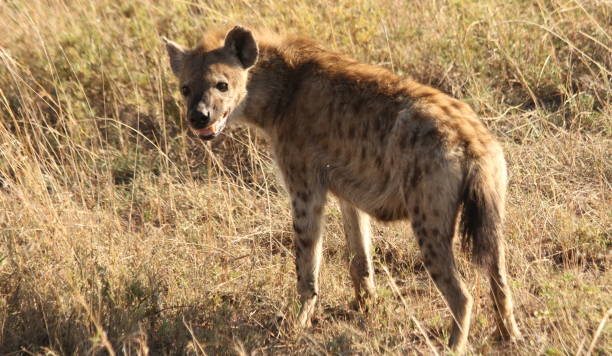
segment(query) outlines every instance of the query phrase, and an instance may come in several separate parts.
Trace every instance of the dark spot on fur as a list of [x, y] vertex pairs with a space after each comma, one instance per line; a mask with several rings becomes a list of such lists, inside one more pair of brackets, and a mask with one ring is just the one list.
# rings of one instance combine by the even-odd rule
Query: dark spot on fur
[[437, 92], [430, 88], [422, 88], [418, 94], [421, 98], [426, 98], [431, 97], [437, 94]]
[[418, 166], [414, 168], [413, 174], [411, 179], [410, 184], [413, 188], [416, 188], [421, 178], [421, 172]]
[[297, 168], [295, 164], [293, 163], [288, 163], [287, 165], [289, 173], [290, 172], [292, 172], [297, 170]]
[[384, 142], [385, 138], [386, 138], [387, 134], [388, 133], [386, 129], [381, 129], [379, 132], [379, 138], [381, 142]]
[[302, 201], [305, 203], [308, 202], [309, 198], [309, 196], [308, 192], [304, 192], [301, 191], [297, 192], [297, 197]]
[[297, 237], [296, 240], [296, 246], [301, 250], [309, 250], [312, 246], [313, 241], [310, 239], [303, 239], [299, 237]]
[[418, 205], [415, 205], [413, 209], [413, 213], [415, 217], [419, 215], [420, 210]]
[[376, 118], [375, 120], [374, 118], [374, 130], [377, 132], [381, 130], [382, 126], [382, 120], [380, 118]]
[[447, 116], [453, 116], [453, 114], [450, 106], [448, 106], [444, 105], [446, 106], [441, 106], [441, 108]]
[[433, 141], [437, 141], [439, 134], [438, 130], [434, 128], [427, 130], [423, 135], [422, 137], [423, 139], [428, 141], [432, 140]]
[[[406, 190], [405, 192], [404, 190], [404, 197], [405, 201], [408, 201], [410, 196], [411, 196], [411, 192], [410, 190]], [[408, 213], [407, 209], [406, 209], [403, 211], [407, 214]]]
[[334, 156], [337, 158], [341, 156], [342, 152], [342, 148], [340, 146], [336, 146], [336, 148], [334, 150]]
[[353, 111], [356, 115], [360, 113], [362, 106], [362, 101], [360, 100], [354, 100], [353, 103]]
[[348, 138], [350, 139], [354, 139], [355, 135], [355, 130], [354, 126], [351, 126], [349, 129], [348, 134]]
[[412, 134], [410, 141], [410, 145], [413, 149], [415, 147], [417, 142], [418, 136], [418, 132], [414, 131]]
[[409, 140], [410, 132], [408, 131], [404, 131], [401, 138], [400, 142], [400, 146], [403, 148], [406, 148], [408, 144]]
[[429, 259], [431, 260], [435, 260], [437, 258], [437, 254], [433, 248], [431, 248], [431, 244], [428, 251], [429, 251]]
[[440, 215], [440, 214], [439, 210], [435, 209], [433, 209], [433, 213], [434, 217], [439, 217]]
[[387, 172], [385, 172], [384, 177], [381, 183], [382, 186], [384, 187], [388, 185], [390, 178], [390, 174]]
[[[335, 122], [337, 130], [340, 131], [342, 131], [344, 122], [343, 120], [336, 120]], [[341, 108], [340, 104], [336, 110], [336, 112], [342, 112]]]
[[422, 238], [418, 237], [420, 238], [417, 238], [417, 240], [419, 247], [422, 247], [424, 242]]
[[[299, 259], [303, 252], [301, 246], [296, 243], [295, 244], [294, 249], [295, 251], [296, 259]], [[300, 273], [299, 272], [299, 265], [296, 264], [296, 272]]]
[[287, 170], [284, 174], [285, 178], [288, 183], [294, 181], [293, 174], [291, 170]]
[[362, 190], [363, 182], [359, 180], [355, 179], [353, 185], [353, 187], [356, 189], [354, 190], [360, 191]]
[[377, 156], [375, 162], [376, 165], [378, 169], [381, 169], [382, 167], [382, 158], [379, 156]]
[[364, 121], [362, 126], [363, 134], [364, 136], [368, 136], [370, 129], [370, 120], [366, 120], [368, 121]]
[[306, 212], [304, 210], [300, 209], [296, 209], [295, 216], [296, 214], [296, 218], [304, 218], [306, 216]]
[[328, 151], [329, 147], [328, 143], [326, 142], [328, 141], [323, 141], [319, 140], [318, 142], [320, 142], [321, 147], [321, 151], [326, 152]]
[[439, 229], [437, 228], [433, 228], [432, 233], [432, 237], [437, 237], [439, 234]]
[[431, 273], [431, 277], [434, 281], [438, 282], [437, 281], [439, 277], [440, 276], [436, 273]]
[[451, 106], [455, 109], [459, 111], [462, 111], [464, 109], [464, 105], [457, 101], [452, 101], [451, 104]]
[[301, 229], [294, 221], [293, 226], [293, 228], [296, 233], [299, 234], [303, 233], [302, 227]]
[[421, 216], [422, 222], [425, 223], [427, 222], [427, 216], [424, 211]]
[[366, 148], [364, 145], [361, 149], [361, 160], [365, 160], [366, 156], [367, 153]]

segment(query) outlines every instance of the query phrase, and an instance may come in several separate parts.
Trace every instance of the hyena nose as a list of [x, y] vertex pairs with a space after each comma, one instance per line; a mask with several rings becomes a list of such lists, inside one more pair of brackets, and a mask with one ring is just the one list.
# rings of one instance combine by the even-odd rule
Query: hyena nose
[[194, 110], [189, 114], [189, 119], [190, 123], [193, 128], [198, 129], [205, 128], [208, 124], [210, 120], [210, 113], [208, 112], [204, 113], [198, 110]]

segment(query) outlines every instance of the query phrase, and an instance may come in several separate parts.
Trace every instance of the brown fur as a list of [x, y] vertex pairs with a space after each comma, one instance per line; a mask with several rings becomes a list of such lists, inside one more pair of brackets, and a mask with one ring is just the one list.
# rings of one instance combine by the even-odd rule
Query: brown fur
[[[340, 198], [346, 237], [352, 257], [350, 271], [356, 294], [356, 306], [363, 306], [375, 293], [370, 245], [369, 215], [383, 221], [410, 220], [427, 270], [447, 301], [454, 318], [450, 347], [462, 352], [467, 340], [472, 300], [456, 269], [452, 248], [456, 217], [461, 213], [462, 233], [471, 245], [475, 260], [486, 269], [490, 277], [499, 330], [506, 339], [518, 336], [505, 269], [502, 228], [506, 183], [506, 169], [501, 147], [468, 106], [437, 90], [398, 76], [383, 68], [360, 63], [345, 56], [331, 52], [311, 40], [257, 33], [236, 26], [226, 37], [226, 31], [209, 31], [195, 49], [187, 51], [168, 41], [168, 47], [173, 69], [182, 83], [190, 83], [204, 92], [202, 105], [208, 107], [228, 105], [232, 111], [230, 121], [242, 121], [261, 129], [269, 138], [292, 201], [298, 283], [302, 306], [298, 321], [308, 325], [318, 297], [318, 275], [321, 252], [321, 215], [328, 191]], [[221, 72], [229, 80], [231, 89], [227, 97], [221, 97], [212, 89], [211, 78]], [[253, 52], [257, 62], [249, 67], [243, 64], [251, 62]], [[256, 39], [256, 48], [248, 41], [249, 35]]]

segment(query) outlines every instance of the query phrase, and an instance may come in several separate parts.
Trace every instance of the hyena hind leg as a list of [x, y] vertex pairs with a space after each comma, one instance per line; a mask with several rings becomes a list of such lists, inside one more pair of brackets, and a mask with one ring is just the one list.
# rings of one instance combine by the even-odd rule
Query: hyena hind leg
[[305, 188], [301, 189], [291, 189], [293, 224], [295, 234], [294, 241], [298, 293], [300, 297], [301, 307], [298, 317], [299, 326], [305, 327], [309, 326], [314, 313], [319, 291], [318, 280], [322, 251], [321, 228], [321, 218], [326, 195], [322, 192], [315, 192], [311, 189]]
[[355, 300], [352, 306], [356, 309], [367, 309], [367, 305], [368, 301], [374, 299], [376, 295], [374, 280], [374, 272], [372, 263], [371, 242], [371, 229], [369, 216], [362, 212], [346, 201], [340, 200], [340, 206], [343, 221], [344, 231], [347, 242], [350, 261], [349, 270], [352, 281], [355, 291]]
[[453, 225], [447, 222], [436, 223], [430, 218], [429, 228], [423, 227], [423, 221], [414, 218], [412, 224], [420, 248], [424, 264], [430, 276], [443, 296], [452, 313], [453, 318], [451, 335], [449, 343], [449, 347], [460, 355], [464, 352], [467, 341], [470, 323], [473, 300], [461, 278], [456, 267], [452, 247]]
[[507, 280], [507, 276], [505, 261], [505, 256], [503, 244], [500, 244], [496, 260], [488, 267], [495, 318], [497, 325], [500, 338], [507, 341], [512, 341], [521, 338], [521, 334], [514, 316], [513, 305], [510, 288]]

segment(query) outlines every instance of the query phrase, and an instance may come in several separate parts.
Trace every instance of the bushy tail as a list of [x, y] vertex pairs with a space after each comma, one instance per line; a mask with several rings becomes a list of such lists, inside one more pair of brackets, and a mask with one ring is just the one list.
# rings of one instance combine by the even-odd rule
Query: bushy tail
[[466, 177], [462, 202], [460, 229], [463, 240], [464, 249], [471, 249], [473, 261], [477, 264], [486, 268], [498, 259], [500, 245], [504, 242], [502, 228], [504, 211], [506, 183], [505, 162], [501, 160], [485, 160], [473, 164]]

